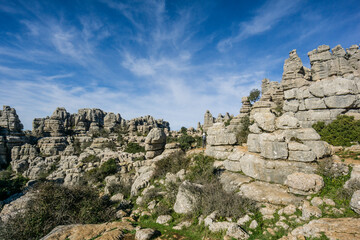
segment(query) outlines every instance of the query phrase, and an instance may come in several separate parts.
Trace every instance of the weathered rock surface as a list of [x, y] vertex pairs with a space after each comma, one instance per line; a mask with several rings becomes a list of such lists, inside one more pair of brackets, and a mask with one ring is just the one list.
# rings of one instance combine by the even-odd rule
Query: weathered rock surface
[[357, 213], [360, 214], [360, 190], [356, 190], [352, 196], [350, 203], [351, 208]]
[[323, 218], [321, 219], [313, 220], [308, 223], [293, 230], [288, 236], [281, 238], [281, 240], [294, 240], [299, 239], [298, 237], [316, 238], [320, 238], [323, 233], [327, 237], [332, 240], [355, 240], [360, 239], [360, 218], [334, 218], [336, 219], [328, 218]]
[[147, 151], [146, 156], [147, 159], [151, 159], [161, 154], [165, 148], [166, 142], [166, 136], [164, 130], [161, 128], [153, 128], [149, 133], [146, 138], [145, 141], [145, 150]]
[[299, 204], [302, 198], [300, 198], [288, 193], [286, 188], [282, 186], [277, 184], [273, 184], [262, 182], [252, 182], [252, 183], [241, 185], [239, 194], [258, 202], [268, 203], [280, 205]]
[[[64, 240], [68, 239], [75, 240], [92, 239], [111, 240], [115, 240], [122, 239], [124, 235], [123, 231], [132, 231], [134, 228], [129, 221], [123, 221], [121, 222], [112, 222], [100, 224], [83, 224], [85, 225], [80, 224], [66, 225], [59, 226], [55, 228], [48, 234], [40, 240]], [[143, 237], [138, 239], [144, 239]]]
[[229, 145], [233, 145], [237, 142], [235, 133], [226, 129], [224, 124], [222, 123], [215, 123], [212, 127], [208, 128], [207, 135], [208, 133], [207, 140], [207, 144], [211, 146]]
[[174, 210], [176, 213], [185, 214], [191, 213], [194, 209], [198, 200], [198, 194], [200, 194], [201, 188], [202, 186], [198, 184], [194, 184], [187, 181], [184, 181], [180, 186], [176, 197], [176, 201], [174, 205]]
[[285, 183], [288, 186], [291, 193], [303, 195], [310, 195], [316, 193], [320, 191], [324, 185], [324, 182], [321, 176], [314, 174], [309, 174], [301, 173], [297, 172], [287, 176], [287, 179]]

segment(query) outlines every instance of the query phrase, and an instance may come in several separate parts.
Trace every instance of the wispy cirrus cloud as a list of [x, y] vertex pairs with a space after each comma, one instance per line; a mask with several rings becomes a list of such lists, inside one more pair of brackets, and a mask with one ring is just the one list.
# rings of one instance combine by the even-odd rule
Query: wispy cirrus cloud
[[258, 9], [252, 19], [248, 21], [242, 22], [239, 24], [239, 28], [237, 32], [235, 32], [233, 36], [223, 39], [218, 43], [217, 47], [219, 51], [223, 51], [227, 49], [232, 47], [232, 45], [252, 36], [263, 33], [271, 29], [278, 23], [286, 17], [294, 13], [299, 10], [300, 3], [305, 1], [299, 0], [294, 0], [290, 1], [286, 0], [268, 0], [263, 6]]

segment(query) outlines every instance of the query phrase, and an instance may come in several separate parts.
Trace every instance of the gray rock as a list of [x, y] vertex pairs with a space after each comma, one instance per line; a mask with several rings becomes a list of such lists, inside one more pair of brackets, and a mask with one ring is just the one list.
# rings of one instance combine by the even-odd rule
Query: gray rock
[[250, 154], [245, 154], [240, 161], [241, 165], [242, 172], [246, 175], [259, 180], [283, 184], [287, 178], [287, 176], [295, 172], [314, 173], [318, 167], [314, 164], [305, 163], [301, 162], [278, 161], [271, 161], [263, 159], [258, 156]]
[[360, 190], [356, 190], [352, 196], [350, 203], [350, 207], [357, 213], [360, 214]]
[[302, 206], [302, 217], [300, 217], [304, 220], [308, 220], [313, 216], [318, 218], [322, 216], [322, 212], [321, 211], [318, 207], [313, 206], [312, 207], [308, 201], [304, 201], [303, 205]]
[[131, 187], [131, 195], [134, 196], [138, 195], [140, 189], [147, 187], [150, 181], [154, 174], [154, 169], [151, 167], [145, 166], [139, 169], [140, 174], [135, 180]]
[[176, 197], [176, 201], [174, 205], [174, 210], [176, 213], [185, 214], [191, 213], [194, 209], [198, 201], [198, 194], [200, 194], [201, 188], [202, 186], [198, 184], [194, 184], [187, 181], [184, 181], [180, 186]]
[[248, 198], [254, 200], [258, 202], [280, 205], [298, 204], [301, 202], [301, 198], [300, 198], [288, 193], [286, 188], [278, 184], [273, 184], [262, 182], [252, 182], [252, 183], [241, 185], [239, 194]]
[[231, 130], [226, 129], [224, 123], [215, 123], [213, 126], [208, 129], [207, 134], [208, 134], [207, 139], [207, 144], [211, 146], [230, 145], [234, 145], [237, 141], [235, 133], [230, 131]]
[[147, 229], [143, 229], [137, 230], [135, 236], [135, 240], [149, 240], [155, 235], [156, 231], [152, 229], [148, 228]]
[[252, 179], [248, 177], [241, 174], [228, 171], [223, 171], [219, 177], [219, 179], [222, 185], [224, 190], [228, 192], [233, 192], [239, 189], [242, 184], [249, 183], [251, 180]]
[[172, 217], [169, 215], [162, 215], [158, 216], [158, 217], [156, 221], [156, 223], [161, 224], [165, 224], [172, 220]]
[[299, 121], [298, 119], [294, 117], [289, 115], [290, 114], [285, 114], [276, 119], [276, 127], [279, 129], [291, 129], [298, 128], [299, 126]]
[[258, 134], [249, 134], [247, 140], [248, 151], [251, 152], [260, 153], [261, 151], [260, 139], [260, 135]]
[[344, 95], [340, 96], [332, 96], [324, 98], [326, 106], [329, 108], [349, 108], [353, 107], [356, 102], [357, 98], [355, 95]]
[[317, 193], [323, 188], [324, 184], [323, 178], [321, 176], [314, 174], [309, 174], [297, 172], [287, 176], [287, 179], [285, 183], [289, 188], [290, 192], [294, 193], [295, 194], [305, 195], [309, 195]]
[[315, 161], [316, 157], [316, 154], [314, 152], [310, 151], [289, 151], [288, 161], [289, 160], [293, 161], [306, 162], [311, 162]]
[[261, 156], [265, 158], [272, 159], [287, 159], [288, 155], [287, 143], [283, 142], [269, 142], [265, 141], [261, 143]]
[[264, 112], [266, 113], [255, 113], [253, 117], [254, 117], [254, 120], [257, 124], [259, 128], [265, 131], [270, 132], [274, 131], [275, 129], [275, 115], [269, 112]]

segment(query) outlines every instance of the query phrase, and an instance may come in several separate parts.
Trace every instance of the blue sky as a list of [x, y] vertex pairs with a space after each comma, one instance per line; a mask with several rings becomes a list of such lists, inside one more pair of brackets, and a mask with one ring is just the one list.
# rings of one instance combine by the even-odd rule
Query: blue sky
[[216, 1], [183, 1], [147, 0], [142, 1], [88, 0], [67, 0], [35, 1], [0, 0], [0, 104], [15, 107], [26, 129], [31, 129], [32, 118], [50, 116], [57, 106], [65, 107], [69, 112], [75, 112], [80, 108], [100, 108], [105, 111], [119, 113], [126, 119], [149, 115], [169, 121], [173, 129], [178, 129], [182, 126], [196, 126], [198, 120], [202, 122], [204, 113], [208, 108], [215, 116], [226, 112], [237, 115], [241, 106], [241, 97], [247, 95], [252, 88], [260, 88], [262, 78], [266, 77], [273, 81], [280, 81], [284, 62], [291, 50], [296, 48], [304, 64], [309, 67], [307, 53], [323, 43], [333, 47], [340, 43], [344, 48], [360, 43], [360, 4], [357, 0], [330, 1], [283, 0], [239, 1], [222, 0]]

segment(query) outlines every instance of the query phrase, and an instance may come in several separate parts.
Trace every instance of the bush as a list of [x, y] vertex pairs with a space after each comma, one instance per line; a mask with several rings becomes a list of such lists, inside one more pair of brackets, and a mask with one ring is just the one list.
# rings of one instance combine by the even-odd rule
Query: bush
[[51, 231], [55, 227], [60, 225], [77, 224], [90, 224], [104, 222], [111, 220], [114, 215], [114, 211], [111, 207], [109, 200], [103, 198], [99, 198], [98, 192], [92, 188], [84, 186], [69, 187], [49, 182], [45, 182], [35, 186], [34, 192], [36, 193], [34, 197], [27, 205], [24, 213], [18, 214], [3, 225], [0, 234], [0, 239], [8, 239], [27, 240], [38, 239]]
[[115, 159], [109, 159], [108, 161], [104, 163], [99, 167], [92, 169], [84, 173], [83, 180], [94, 183], [102, 182], [105, 178], [105, 177], [116, 173], [117, 171], [117, 165]]
[[196, 142], [196, 139], [193, 137], [186, 134], [181, 136], [178, 139], [179, 145], [180, 143], [180, 148], [185, 151], [189, 149], [191, 149], [192, 145], [192, 144]]
[[84, 163], [89, 163], [100, 162], [100, 158], [94, 155], [90, 155], [86, 157], [81, 161]]
[[187, 169], [188, 165], [189, 165], [190, 159], [186, 158], [184, 154], [176, 154], [160, 160], [156, 162], [155, 167], [155, 171], [154, 175], [158, 178], [160, 178], [165, 177], [168, 172], [171, 173], [176, 173], [182, 169]]
[[22, 176], [23, 175], [18, 175], [14, 176], [14, 173], [9, 169], [7, 170], [0, 171], [0, 201], [7, 199], [9, 197], [14, 194], [21, 192], [23, 189], [28, 180], [28, 179]]
[[75, 155], [79, 155], [88, 147], [93, 143], [91, 142], [85, 142], [81, 144], [79, 140], [77, 139], [75, 139], [73, 144], [74, 150]]
[[244, 116], [241, 120], [241, 129], [237, 132], [236, 136], [238, 144], [246, 143], [247, 142], [247, 138], [249, 134], [250, 133], [249, 128], [251, 124], [249, 116]]
[[189, 188], [188, 190], [192, 191], [199, 196], [199, 200], [196, 206], [195, 211], [195, 217], [201, 215], [207, 216], [208, 215], [217, 210], [219, 216], [223, 218], [228, 217], [234, 218], [238, 218], [243, 216], [250, 211], [254, 211], [257, 209], [255, 201], [246, 198], [239, 195], [235, 193], [231, 193], [227, 192], [223, 189], [221, 184], [218, 179], [214, 178], [209, 182], [205, 183], [199, 192], [198, 188], [192, 190]]
[[211, 181], [217, 176], [213, 175], [215, 174], [215, 169], [213, 166], [215, 159], [211, 157], [203, 155], [204, 154], [198, 154], [200, 155], [195, 155], [193, 158], [193, 164], [190, 168], [186, 176], [186, 177], [190, 182], [203, 184]]
[[129, 198], [131, 193], [131, 187], [132, 183], [130, 182], [128, 183], [122, 182], [120, 183], [112, 183], [108, 188], [110, 195], [114, 195], [118, 193], [119, 193], [123, 194], [125, 198]]
[[327, 125], [323, 122], [319, 122], [313, 125], [313, 128], [318, 132], [321, 137], [321, 139], [327, 142], [332, 145], [339, 146], [351, 146], [352, 144], [360, 142], [360, 120], [354, 120], [354, 116], [339, 115], [336, 120]]
[[250, 92], [249, 96], [248, 98], [251, 104], [252, 104], [259, 100], [260, 98], [260, 90], [256, 89], [252, 89]]
[[129, 142], [126, 147], [124, 151], [124, 152], [133, 153], [145, 152], [145, 148], [141, 146], [137, 143], [131, 142]]

